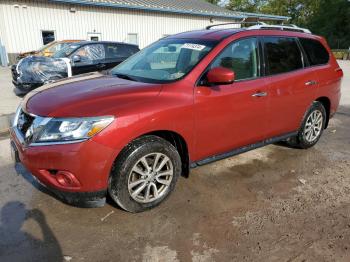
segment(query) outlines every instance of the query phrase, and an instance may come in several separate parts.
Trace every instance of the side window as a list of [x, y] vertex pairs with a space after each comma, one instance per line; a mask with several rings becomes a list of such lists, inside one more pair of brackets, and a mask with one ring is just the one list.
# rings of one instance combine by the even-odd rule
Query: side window
[[313, 66], [327, 64], [329, 60], [329, 54], [325, 47], [318, 41], [313, 39], [299, 38], [300, 42], [302, 46], [305, 51], [308, 58], [308, 60], [311, 66]]
[[233, 42], [227, 47], [224, 50], [214, 61], [211, 66], [211, 68], [218, 67], [224, 67], [233, 70], [235, 73], [235, 79], [238, 80], [250, 79], [255, 78], [259, 76], [258, 71], [259, 66], [258, 47], [258, 42], [256, 38], [250, 38]]
[[120, 56], [124, 57], [128, 57], [136, 53], [137, 51], [138, 53], [138, 50], [136, 46], [126, 45], [124, 45], [120, 44], [119, 47], [120, 52]]
[[119, 45], [115, 44], [105, 44], [105, 58], [108, 59], [113, 59], [118, 58], [123, 56], [122, 51]]
[[303, 68], [303, 64], [302, 55], [297, 42], [295, 38], [277, 37], [264, 37], [264, 48], [267, 60], [267, 75], [273, 75], [288, 72]]
[[71, 57], [78, 56], [79, 56], [80, 61], [73, 62], [75, 63], [73, 64], [80, 65], [85, 65], [94, 64], [98, 62], [100, 60], [105, 59], [106, 53], [105, 55], [105, 50], [104, 45], [100, 44], [93, 44], [91, 45], [86, 45], [80, 48], [76, 51], [73, 53]]

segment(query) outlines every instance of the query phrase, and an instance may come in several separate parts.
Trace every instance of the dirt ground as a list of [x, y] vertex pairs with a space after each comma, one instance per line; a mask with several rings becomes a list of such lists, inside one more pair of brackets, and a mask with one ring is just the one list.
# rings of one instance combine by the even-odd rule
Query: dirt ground
[[[273, 145], [205, 166], [191, 170], [190, 177], [180, 179], [174, 192], [166, 202], [151, 211], [138, 214], [130, 214], [115, 207], [111, 202], [104, 207], [95, 209], [84, 209], [68, 206], [51, 196], [31, 178], [30, 174], [20, 165], [13, 167], [10, 156], [9, 139], [0, 140], [0, 261], [221, 261], [350, 261], [350, 100], [342, 100], [342, 105], [318, 144], [314, 148], [307, 150], [292, 149], [281, 145]], [[342, 90], [349, 93], [349, 80], [350, 64], [343, 64], [347, 77]]]

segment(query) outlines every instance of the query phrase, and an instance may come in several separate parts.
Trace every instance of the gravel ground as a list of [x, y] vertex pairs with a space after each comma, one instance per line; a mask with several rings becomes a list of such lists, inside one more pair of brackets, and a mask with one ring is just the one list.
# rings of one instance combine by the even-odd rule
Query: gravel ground
[[137, 214], [126, 213], [110, 203], [104, 207], [95, 209], [81, 209], [65, 205], [51, 196], [32, 179], [30, 175], [22, 166], [18, 165], [14, 168], [10, 158], [9, 139], [0, 140], [0, 261], [318, 261], [350, 261], [350, 63], [340, 63], [346, 74], [344, 81], [342, 104], [320, 141], [314, 148], [307, 150], [298, 150], [279, 145], [273, 145], [192, 170], [188, 179], [181, 178], [172, 196], [160, 206], [148, 212]]

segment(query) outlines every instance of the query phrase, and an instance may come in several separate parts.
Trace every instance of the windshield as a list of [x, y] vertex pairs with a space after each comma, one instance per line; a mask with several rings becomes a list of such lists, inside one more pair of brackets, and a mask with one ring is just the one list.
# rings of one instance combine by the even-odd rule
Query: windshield
[[55, 53], [66, 47], [72, 43], [68, 42], [63, 42], [61, 43], [57, 43], [57, 44], [50, 47], [49, 47], [47, 51], [50, 52]]
[[70, 44], [68, 45], [55, 53], [52, 57], [55, 58], [62, 58], [67, 57], [73, 53], [76, 49], [80, 47], [80, 45], [78, 44]]
[[119, 77], [142, 82], [158, 83], [169, 82], [182, 78], [192, 70], [201, 60], [206, 54], [208, 54], [217, 43], [217, 41], [186, 39], [165, 39], [159, 41], [137, 53], [113, 69], [110, 73]]
[[39, 52], [43, 51], [51, 46], [56, 44], [56, 42], [51, 42], [43, 46], [38, 50]]

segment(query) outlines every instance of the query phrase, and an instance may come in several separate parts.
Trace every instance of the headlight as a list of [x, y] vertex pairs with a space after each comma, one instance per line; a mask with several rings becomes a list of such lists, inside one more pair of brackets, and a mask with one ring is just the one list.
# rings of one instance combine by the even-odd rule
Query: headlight
[[25, 134], [26, 138], [32, 136], [32, 143], [67, 142], [76, 142], [88, 139], [100, 132], [108, 126], [114, 119], [114, 117], [107, 116], [109, 117], [77, 118], [52, 118], [47, 121], [41, 121], [45, 123], [44, 125], [40, 124], [37, 126], [37, 130], [29, 128], [26, 135]]

